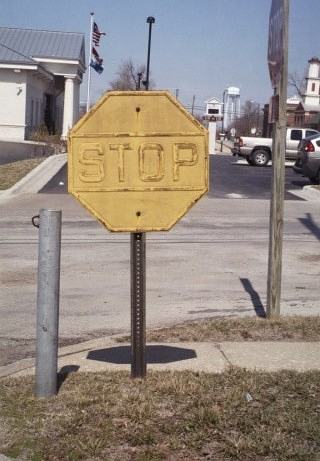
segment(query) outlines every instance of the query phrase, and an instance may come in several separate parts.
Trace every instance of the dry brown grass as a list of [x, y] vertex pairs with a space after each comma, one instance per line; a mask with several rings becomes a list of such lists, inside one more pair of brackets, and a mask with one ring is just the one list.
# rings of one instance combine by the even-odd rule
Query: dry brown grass
[[[251, 317], [241, 318], [212, 318], [192, 322], [188, 322], [171, 327], [147, 331], [147, 342], [192, 342], [211, 341], [215, 342], [230, 341], [320, 341], [320, 316], [309, 317], [295, 316], [290, 317], [281, 317], [276, 320], [268, 320], [260, 318]], [[126, 342], [131, 339], [128, 336], [117, 339], [118, 342]]]
[[0, 190], [4, 190], [9, 188], [21, 179], [45, 159], [44, 156], [40, 158], [32, 158], [18, 161], [2, 165], [0, 165]]
[[[101, 460], [110, 461], [191, 461], [204, 460], [219, 461], [228, 460], [259, 461], [315, 461], [320, 459], [320, 372], [299, 373], [287, 371], [269, 374], [232, 369], [221, 375], [198, 374], [189, 372], [150, 372], [146, 381], [131, 380], [126, 373], [72, 374], [64, 383], [58, 396], [47, 400], [35, 399], [32, 394], [33, 383], [31, 378], [5, 379], [0, 381], [0, 452], [16, 457], [36, 461], [44, 460], [49, 461]], [[248, 402], [245, 394], [249, 392], [253, 400]]]

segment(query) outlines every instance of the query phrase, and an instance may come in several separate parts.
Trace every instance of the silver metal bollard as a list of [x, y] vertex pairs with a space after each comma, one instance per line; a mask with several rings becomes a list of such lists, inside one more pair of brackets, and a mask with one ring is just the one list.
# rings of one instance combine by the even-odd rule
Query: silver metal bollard
[[54, 210], [40, 209], [39, 232], [38, 277], [37, 306], [37, 332], [36, 355], [36, 396], [41, 397], [49, 397], [57, 394], [57, 370], [58, 348], [59, 301], [60, 273], [61, 233], [61, 210]]

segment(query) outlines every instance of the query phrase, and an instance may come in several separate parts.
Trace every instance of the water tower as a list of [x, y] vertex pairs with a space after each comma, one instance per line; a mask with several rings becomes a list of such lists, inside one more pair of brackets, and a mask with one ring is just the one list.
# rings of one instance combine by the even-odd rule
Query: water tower
[[226, 88], [223, 94], [223, 104], [224, 102], [223, 111], [223, 131], [228, 129], [228, 128], [240, 115], [240, 89], [236, 87], [231, 87]]

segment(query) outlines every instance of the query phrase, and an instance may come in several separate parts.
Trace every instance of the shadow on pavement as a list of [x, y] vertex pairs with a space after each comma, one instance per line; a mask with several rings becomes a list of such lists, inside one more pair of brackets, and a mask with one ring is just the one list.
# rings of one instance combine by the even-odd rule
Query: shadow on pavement
[[[197, 356], [195, 350], [170, 346], [160, 345], [152, 345], [146, 347], [146, 361], [150, 364], [154, 363], [155, 364], [168, 363], [190, 359], [196, 358]], [[131, 346], [120, 346], [90, 351], [87, 356], [87, 359], [118, 364], [131, 364]]]
[[320, 228], [318, 224], [316, 224], [311, 214], [307, 212], [306, 217], [307, 218], [299, 218], [299, 220], [307, 229], [311, 231], [318, 240], [320, 240]]
[[294, 185], [302, 188], [307, 185], [310, 185], [310, 181], [306, 178], [302, 178], [304, 179], [297, 180], [293, 180], [292, 183]]
[[266, 312], [264, 306], [260, 297], [258, 293], [253, 287], [249, 279], [245, 278], [240, 278], [240, 280], [246, 292], [250, 295], [253, 306], [255, 310], [257, 316], [262, 318], [266, 318]]

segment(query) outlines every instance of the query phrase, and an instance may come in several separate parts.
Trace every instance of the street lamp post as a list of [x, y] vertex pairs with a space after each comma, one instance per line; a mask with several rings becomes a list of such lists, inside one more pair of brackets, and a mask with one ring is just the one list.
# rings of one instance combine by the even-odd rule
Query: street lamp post
[[146, 21], [149, 25], [149, 29], [148, 48], [147, 65], [146, 76], [146, 80], [143, 82], [145, 86], [145, 89], [148, 90], [149, 88], [149, 78], [150, 60], [151, 40], [152, 24], [155, 23], [155, 18], [151, 16], [149, 16]]
[[[131, 374], [132, 378], [144, 378], [146, 375], [146, 288], [146, 236], [145, 232], [136, 232], [131, 234]], [[149, 26], [148, 54], [147, 63], [146, 80], [142, 82], [147, 90], [149, 89], [149, 73], [152, 24], [155, 22], [155, 18], [150, 16], [146, 19]], [[137, 89], [140, 89], [140, 84], [142, 73], [138, 73]]]

